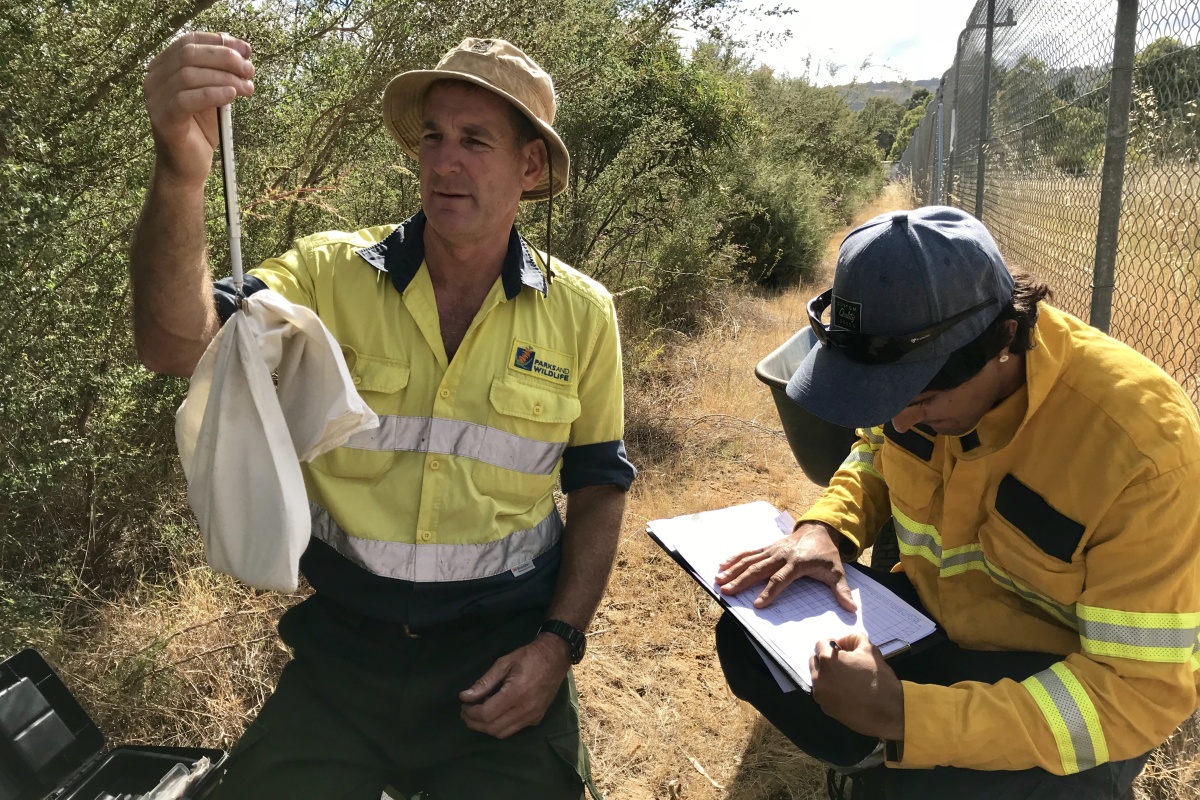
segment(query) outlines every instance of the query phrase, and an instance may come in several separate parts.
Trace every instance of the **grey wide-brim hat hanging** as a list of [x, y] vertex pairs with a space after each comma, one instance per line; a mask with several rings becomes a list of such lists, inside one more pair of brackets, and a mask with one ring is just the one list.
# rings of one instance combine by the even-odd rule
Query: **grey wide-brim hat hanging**
[[[434, 69], [404, 72], [392, 79], [384, 91], [383, 114], [385, 125], [407, 154], [417, 160], [421, 134], [423, 103], [428, 87], [438, 80], [461, 80], [480, 86], [504, 98], [526, 116], [546, 141], [552, 166], [534, 188], [522, 194], [522, 200], [542, 200], [557, 194], [567, 187], [570, 161], [567, 148], [552, 126], [556, 111], [553, 83], [549, 75], [521, 50], [505, 40], [468, 38], [446, 54]], [[551, 172], [554, 185], [550, 186]]]

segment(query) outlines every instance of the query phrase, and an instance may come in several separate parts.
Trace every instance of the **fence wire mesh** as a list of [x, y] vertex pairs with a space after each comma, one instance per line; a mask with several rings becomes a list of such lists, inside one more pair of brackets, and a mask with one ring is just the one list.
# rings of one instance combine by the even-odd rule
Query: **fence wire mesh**
[[[1088, 320], [1095, 266], [1106, 254], [1096, 249], [1111, 86], [1123, 76], [1112, 71], [1118, 3], [1092, 0], [992, 0], [989, 26], [989, 0], [978, 0], [959, 37], [956, 57], [902, 158], [901, 171], [910, 175], [918, 202], [940, 202], [978, 213], [995, 235], [1009, 263], [1043, 278], [1055, 289], [1055, 305]], [[1137, 15], [1120, 218], [1116, 250], [1110, 333], [1152, 358], [1183, 385], [1194, 401], [1200, 403], [1200, 19], [1200, 1], [1141, 0]]]

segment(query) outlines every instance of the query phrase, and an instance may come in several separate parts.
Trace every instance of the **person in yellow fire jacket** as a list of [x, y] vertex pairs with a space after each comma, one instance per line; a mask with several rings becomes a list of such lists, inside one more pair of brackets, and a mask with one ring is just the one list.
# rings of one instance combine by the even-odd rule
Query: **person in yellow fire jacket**
[[887, 663], [863, 636], [816, 644], [813, 693], [781, 693], [737, 625], [723, 619], [717, 630], [718, 652], [729, 684], [805, 751], [853, 775], [854, 797], [1123, 797], [1153, 749], [1197, 708], [1200, 677], [1200, 502], [1188, 495], [1200, 484], [1200, 420], [1186, 393], [1164, 372], [1133, 350], [1045, 303], [1049, 288], [1024, 273], [1009, 271], [985, 226], [955, 208], [931, 207], [879, 216], [852, 232], [841, 246], [832, 288], [808, 304], [818, 343], [787, 386], [791, 400], [835, 423], [859, 428], [859, 439], [821, 499], [804, 515], [789, 538], [727, 560], [717, 581], [731, 594], [767, 580], [756, 604], [767, 605], [794, 579], [806, 575], [828, 583], [843, 606], [853, 609], [842, 560], [861, 554], [887, 519], [894, 519], [901, 557], [896, 573], [875, 575], [933, 617], [945, 639]]

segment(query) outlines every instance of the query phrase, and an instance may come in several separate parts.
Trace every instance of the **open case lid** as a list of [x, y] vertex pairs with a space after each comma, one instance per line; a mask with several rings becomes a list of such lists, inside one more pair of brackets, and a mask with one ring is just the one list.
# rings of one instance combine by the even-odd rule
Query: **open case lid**
[[103, 750], [104, 736], [45, 660], [34, 650], [26, 649], [0, 664], [0, 798], [7, 800], [42, 800], [63, 784], [87, 762]]

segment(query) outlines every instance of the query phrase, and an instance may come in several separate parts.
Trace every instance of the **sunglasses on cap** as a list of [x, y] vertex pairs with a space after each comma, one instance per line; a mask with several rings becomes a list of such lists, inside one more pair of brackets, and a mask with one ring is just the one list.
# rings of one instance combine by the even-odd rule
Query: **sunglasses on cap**
[[821, 316], [832, 303], [833, 293], [830, 289], [811, 299], [807, 306], [810, 325], [820, 343], [825, 346], [836, 348], [845, 354], [847, 358], [858, 363], [873, 365], [894, 363], [910, 352], [928, 344], [957, 324], [989, 305], [993, 301], [984, 301], [928, 328], [904, 334], [874, 334], [852, 331], [832, 325], [827, 326], [821, 322]]

